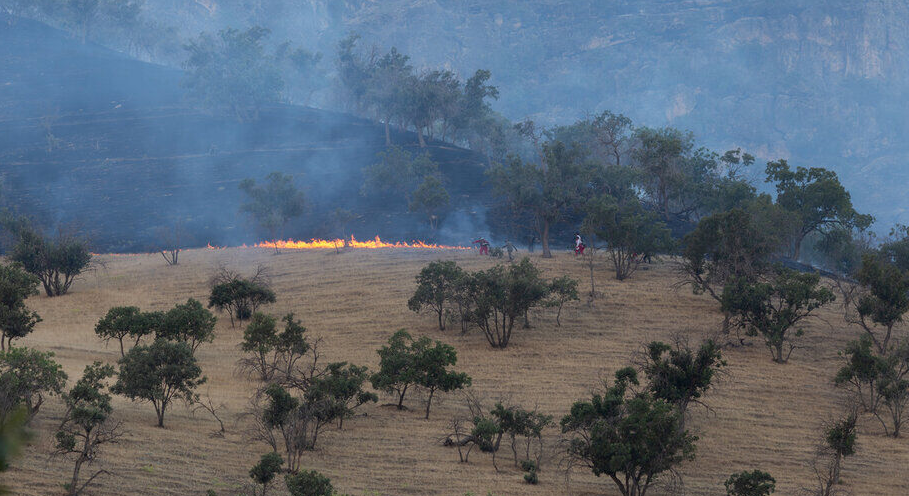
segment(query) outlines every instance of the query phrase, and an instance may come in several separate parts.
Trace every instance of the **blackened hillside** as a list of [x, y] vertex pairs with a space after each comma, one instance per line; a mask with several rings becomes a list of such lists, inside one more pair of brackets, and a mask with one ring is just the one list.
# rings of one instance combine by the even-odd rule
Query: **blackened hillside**
[[[245, 177], [260, 178], [275, 170], [294, 175], [306, 191], [312, 207], [306, 217], [288, 228], [285, 236], [301, 238], [332, 235], [327, 213], [342, 207], [362, 215], [351, 227], [356, 236], [409, 240], [428, 236], [421, 219], [406, 213], [403, 203], [360, 196], [362, 171], [384, 147], [384, 129], [374, 123], [347, 115], [300, 107], [279, 106], [263, 109], [259, 122], [241, 123], [229, 117], [196, 111], [183, 100], [179, 71], [135, 61], [95, 45], [84, 45], [57, 30], [30, 21], [0, 17], [0, 155], [3, 203], [38, 218], [45, 227], [67, 226], [89, 233], [96, 250], [114, 251], [143, 250], [153, 244], [161, 228], [180, 222], [186, 230], [185, 245], [232, 244], [257, 240], [257, 232], [237, 213], [242, 197], [236, 186]], [[442, 143], [430, 143], [429, 151], [440, 164], [456, 210], [438, 236], [445, 242], [461, 241], [474, 227], [483, 226], [483, 157]], [[414, 135], [398, 132], [392, 139], [418, 153]]]

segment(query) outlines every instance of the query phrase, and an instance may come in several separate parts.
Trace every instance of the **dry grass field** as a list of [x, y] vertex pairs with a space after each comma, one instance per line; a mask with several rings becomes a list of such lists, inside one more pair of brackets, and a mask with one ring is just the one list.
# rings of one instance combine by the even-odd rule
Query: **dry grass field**
[[[472, 375], [474, 391], [491, 405], [500, 396], [561, 418], [574, 400], [584, 397], [605, 375], [626, 364], [645, 341], [686, 336], [693, 344], [715, 332], [722, 321], [712, 300], [672, 286], [677, 278], [670, 263], [660, 263], [624, 282], [614, 281], [604, 266], [596, 276], [602, 295], [591, 304], [575, 303], [565, 308], [559, 329], [550, 310], [533, 316], [533, 329], [517, 329], [507, 350], [491, 350], [482, 335], [436, 330], [432, 316], [412, 314], [406, 307], [415, 275], [424, 264], [437, 258], [454, 259], [473, 269], [490, 267], [494, 261], [466, 252], [397, 249], [355, 250], [339, 255], [330, 250], [288, 251], [274, 257], [267, 248], [184, 251], [179, 267], [166, 267], [159, 256], [102, 256], [105, 266], [79, 280], [70, 294], [60, 298], [33, 297], [28, 304], [44, 318], [35, 333], [17, 343], [54, 352], [73, 382], [87, 363], [98, 360], [114, 363], [120, 354], [114, 343], [106, 347], [93, 333], [94, 324], [113, 305], [136, 305], [145, 310], [163, 310], [190, 297], [207, 300], [207, 281], [220, 263], [249, 274], [260, 263], [268, 266], [279, 301], [265, 310], [277, 315], [293, 311], [314, 336], [321, 337], [326, 358], [376, 367], [376, 351], [396, 329], [404, 328], [455, 345], [459, 356], [458, 369]], [[768, 350], [758, 344], [726, 350], [727, 372], [706, 398], [709, 410], [695, 406], [689, 426], [699, 437], [696, 459], [681, 466], [685, 494], [724, 494], [722, 482], [734, 471], [759, 468], [777, 477], [777, 494], [792, 495], [812, 482], [811, 462], [822, 424], [837, 412], [844, 396], [830, 382], [841, 361], [836, 352], [859, 332], [846, 327], [836, 305], [819, 313], [787, 365], [772, 364]], [[617, 494], [611, 481], [577, 469], [567, 478], [556, 457], [545, 462], [537, 486], [526, 485], [507, 453], [500, 458], [501, 473], [494, 470], [489, 455], [473, 452], [469, 464], [460, 464], [455, 449], [440, 446], [450, 419], [464, 407], [455, 394], [435, 401], [430, 420], [423, 419], [418, 395], [406, 401], [412, 410], [401, 412], [383, 405], [388, 399], [362, 407], [341, 432], [331, 427], [303, 464], [329, 475], [338, 490], [355, 495], [482, 495]], [[219, 320], [215, 342], [203, 345], [197, 353], [209, 382], [199, 391], [221, 405], [228, 432], [224, 437], [211, 436], [218, 426], [204, 411], [194, 415], [180, 403], [168, 415], [166, 429], [156, 428], [153, 406], [115, 398], [115, 413], [127, 430], [120, 444], [105, 447], [96, 465], [112, 472], [89, 491], [94, 495], [203, 496], [207, 489], [233, 496], [243, 491], [249, 469], [268, 448], [249, 437], [250, 420], [243, 418], [255, 385], [236, 374], [242, 328], [231, 328], [226, 315]], [[900, 495], [909, 493], [909, 439], [886, 439], [873, 419], [862, 421], [857, 454], [846, 461], [842, 488], [854, 495]], [[61, 401], [52, 398], [33, 424], [38, 434], [34, 444], [3, 478], [15, 495], [59, 495], [72, 465], [52, 456], [52, 432], [62, 413]], [[535, 259], [550, 277], [570, 273], [588, 290], [587, 268], [569, 254], [559, 254], [552, 260]], [[557, 428], [546, 437], [550, 447], [559, 443]], [[667, 494], [668, 487], [658, 487], [652, 494]], [[279, 486], [271, 494], [285, 494]]]

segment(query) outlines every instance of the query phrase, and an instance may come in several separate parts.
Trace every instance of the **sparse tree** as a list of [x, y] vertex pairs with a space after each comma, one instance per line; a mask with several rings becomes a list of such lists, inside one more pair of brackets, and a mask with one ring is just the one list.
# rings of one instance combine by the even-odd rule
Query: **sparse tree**
[[881, 399], [880, 392], [878, 388], [878, 381], [887, 374], [889, 364], [885, 357], [878, 354], [878, 350], [874, 347], [871, 337], [863, 334], [860, 339], [849, 343], [844, 351], [840, 353], [846, 360], [846, 364], [841, 367], [834, 379], [835, 384], [851, 392], [866, 413], [876, 412]]
[[152, 403], [156, 411], [158, 427], [164, 427], [165, 412], [175, 399], [183, 399], [188, 402], [193, 402], [197, 396], [195, 389], [206, 381], [189, 345], [184, 342], [172, 342], [158, 338], [153, 344], [146, 346], [135, 346], [119, 361], [120, 367], [118, 382], [110, 389], [113, 393], [122, 395], [134, 401], [146, 401]]
[[820, 285], [820, 276], [815, 273], [800, 273], [777, 265], [769, 282], [758, 282], [743, 278], [735, 279], [724, 288], [722, 300], [723, 310], [736, 317], [749, 336], [762, 336], [775, 362], [785, 364], [794, 349], [793, 339], [803, 336], [804, 330], [797, 326], [817, 309], [835, 300], [833, 293], [828, 289]]
[[445, 330], [444, 314], [447, 306], [455, 296], [458, 281], [465, 276], [465, 272], [453, 261], [443, 261], [439, 260], [431, 263], [424, 267], [416, 277], [417, 289], [408, 302], [408, 308], [417, 313], [427, 307], [437, 314], [439, 329]]
[[608, 475], [616, 485], [623, 496], [644, 496], [657, 476], [671, 470], [683, 461], [693, 459], [696, 438], [681, 428], [681, 414], [671, 405], [644, 392], [633, 394], [630, 386], [638, 384], [636, 372], [629, 367], [616, 372], [616, 381], [601, 393], [594, 394], [591, 399], [576, 402], [561, 422], [562, 432], [571, 436], [568, 451], [569, 458], [590, 468], [596, 476]]
[[560, 316], [564, 305], [569, 302], [574, 301], [580, 301], [578, 290], [578, 281], [566, 275], [550, 280], [549, 287], [549, 298], [546, 304], [557, 308], [556, 321], [558, 326], [560, 326]]
[[886, 353], [889, 348], [894, 326], [903, 321], [903, 317], [909, 309], [909, 272], [902, 271], [895, 264], [884, 261], [881, 256], [869, 253], [863, 256], [861, 265], [856, 275], [856, 279], [859, 284], [859, 292], [855, 294], [846, 294], [847, 321], [858, 324], [872, 340], [879, 353]]
[[276, 318], [260, 313], [255, 313], [250, 323], [245, 330], [241, 349], [252, 356], [241, 361], [241, 365], [245, 368], [254, 371], [260, 380], [267, 382], [279, 375], [283, 378], [293, 371], [298, 360], [311, 350], [311, 346], [305, 334], [306, 330], [294, 317], [292, 313], [284, 316], [282, 320], [285, 324], [284, 330], [279, 333], [276, 326], [277, 322]]
[[836, 420], [824, 430], [824, 440], [818, 451], [814, 466], [815, 475], [817, 480], [817, 487], [810, 493], [814, 496], [832, 496], [836, 495], [835, 486], [840, 483], [840, 476], [844, 459], [855, 454], [857, 432], [856, 428], [857, 416], [855, 412], [850, 412], [841, 418]]
[[246, 179], [240, 182], [239, 188], [248, 196], [250, 201], [242, 205], [240, 211], [248, 215], [262, 228], [267, 231], [270, 241], [274, 244], [275, 254], [278, 254], [278, 242], [284, 227], [290, 220], [300, 216], [304, 213], [306, 204], [304, 194], [294, 186], [292, 176], [282, 174], [278, 172], [272, 172], [266, 178], [266, 184], [258, 187], [253, 179]]
[[37, 287], [39, 282], [38, 278], [24, 270], [19, 264], [0, 264], [0, 351], [12, 346], [12, 341], [25, 336], [33, 331], [36, 324], [41, 321], [37, 313], [28, 309], [25, 304], [26, 299], [30, 296], [38, 294]]
[[265, 268], [259, 265], [255, 274], [249, 278], [245, 278], [237, 273], [225, 268], [220, 269], [211, 281], [211, 291], [207, 308], [215, 308], [220, 311], [227, 311], [230, 317], [231, 325], [233, 327], [235, 320], [240, 321], [249, 320], [259, 307], [276, 301], [275, 293], [270, 287]]
[[68, 456], [74, 458], [74, 466], [71, 480], [66, 484], [67, 496], [75, 496], [81, 494], [96, 478], [109, 472], [103, 469], [97, 470], [84, 481], [80, 482], [83, 465], [97, 461], [101, 446], [116, 443], [121, 435], [120, 422], [112, 420], [111, 396], [106, 392], [106, 381], [115, 374], [112, 366], [97, 362], [85, 368], [84, 374], [64, 397], [66, 408], [62, 423], [55, 436], [56, 440], [55, 454], [63, 456]]
[[22, 347], [12, 347], [0, 353], [0, 423], [4, 424], [23, 406], [26, 423], [30, 422], [39, 411], [45, 400], [45, 396], [61, 395], [66, 384], [67, 375], [59, 364], [53, 360], [54, 354], [50, 352], [44, 352]]

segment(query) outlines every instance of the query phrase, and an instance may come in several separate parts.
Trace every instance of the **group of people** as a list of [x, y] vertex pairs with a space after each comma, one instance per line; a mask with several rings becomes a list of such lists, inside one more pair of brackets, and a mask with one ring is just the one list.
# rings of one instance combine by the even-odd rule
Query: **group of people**
[[[478, 245], [479, 255], [490, 255], [489, 249], [491, 245], [489, 241], [482, 237], [480, 237], [472, 243]], [[584, 254], [586, 246], [583, 242], [579, 233], [575, 233], [575, 246], [574, 253], [579, 256]], [[513, 260], [513, 253], [517, 251], [517, 248], [507, 239], [505, 243], [501, 248], [507, 252], [509, 260]]]

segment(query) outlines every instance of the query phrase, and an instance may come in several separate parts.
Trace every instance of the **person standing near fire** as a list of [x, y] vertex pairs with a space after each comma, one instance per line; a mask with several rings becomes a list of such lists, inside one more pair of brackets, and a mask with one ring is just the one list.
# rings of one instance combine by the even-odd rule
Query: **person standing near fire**
[[489, 255], [489, 248], [490, 244], [485, 238], [481, 237], [473, 242], [473, 244], [478, 244], [479, 250], [479, 255]]
[[507, 251], [509, 261], [513, 261], [514, 260], [513, 256], [513, 252], [517, 251], [517, 248], [508, 240], [505, 241], [507, 242], [503, 245], [503, 249]]
[[586, 246], [583, 242], [579, 233], [576, 233], [575, 238], [575, 246], [576, 244], [575, 253], [577, 255], [583, 255]]

